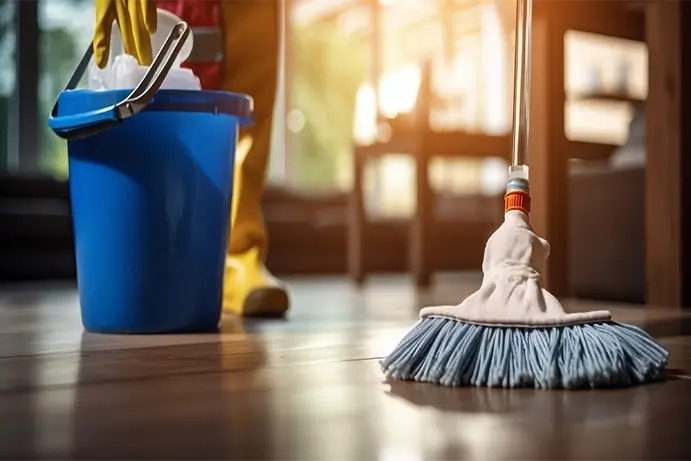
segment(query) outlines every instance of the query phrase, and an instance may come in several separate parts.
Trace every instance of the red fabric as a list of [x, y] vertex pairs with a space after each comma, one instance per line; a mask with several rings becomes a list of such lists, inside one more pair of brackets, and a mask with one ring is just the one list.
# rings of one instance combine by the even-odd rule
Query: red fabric
[[206, 90], [223, 90], [222, 79], [222, 62], [195, 62], [193, 63], [184, 63], [183, 66], [190, 69], [199, 77], [202, 88]]
[[[186, 22], [193, 29], [196, 27], [221, 27], [220, 10], [219, 0], [158, 0], [157, 6], [174, 14]], [[214, 90], [222, 89], [222, 62], [195, 62], [193, 63], [184, 63], [183, 66], [192, 70], [199, 78], [203, 89]]]
[[157, 6], [173, 13], [188, 23], [192, 28], [197, 27], [220, 27], [220, 20], [219, 1], [209, 0], [158, 0]]

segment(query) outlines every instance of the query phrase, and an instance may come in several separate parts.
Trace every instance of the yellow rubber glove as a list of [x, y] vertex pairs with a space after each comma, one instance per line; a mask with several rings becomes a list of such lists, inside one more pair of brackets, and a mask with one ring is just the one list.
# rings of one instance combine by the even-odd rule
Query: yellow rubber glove
[[108, 63], [110, 48], [112, 24], [116, 21], [121, 34], [125, 52], [135, 57], [141, 66], [149, 66], [152, 62], [151, 34], [156, 33], [157, 23], [157, 11], [156, 2], [152, 0], [95, 0], [96, 22], [93, 44], [95, 62], [99, 68], [104, 68]]

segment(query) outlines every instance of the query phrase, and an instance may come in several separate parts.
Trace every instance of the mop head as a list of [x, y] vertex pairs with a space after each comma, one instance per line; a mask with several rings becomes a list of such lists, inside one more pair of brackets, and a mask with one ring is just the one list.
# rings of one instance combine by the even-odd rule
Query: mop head
[[483, 265], [483, 281], [480, 288], [457, 306], [427, 307], [421, 311], [419, 321], [388, 357], [380, 362], [388, 378], [426, 382], [450, 386], [520, 387], [577, 389], [581, 388], [624, 387], [660, 379], [664, 374], [669, 352], [638, 327], [613, 322], [608, 311], [566, 313], [557, 299], [541, 287], [539, 272], [549, 255], [549, 243], [533, 232], [524, 213], [516, 210], [505, 213], [505, 221], [489, 239], [485, 251]]

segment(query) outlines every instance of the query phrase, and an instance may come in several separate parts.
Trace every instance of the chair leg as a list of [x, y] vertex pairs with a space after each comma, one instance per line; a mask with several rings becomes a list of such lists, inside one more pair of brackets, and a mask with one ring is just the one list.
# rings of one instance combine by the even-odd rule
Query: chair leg
[[350, 197], [348, 221], [347, 246], [347, 254], [348, 272], [351, 279], [359, 288], [364, 284], [366, 276], [365, 257], [366, 259], [366, 220], [362, 185], [364, 170], [364, 160], [356, 148], [354, 153], [353, 170], [354, 186]]
[[410, 268], [416, 284], [420, 288], [427, 288], [431, 285], [432, 266], [431, 239], [433, 228], [433, 197], [429, 182], [429, 159], [423, 153], [417, 156], [416, 177], [416, 204], [410, 233], [409, 242]]

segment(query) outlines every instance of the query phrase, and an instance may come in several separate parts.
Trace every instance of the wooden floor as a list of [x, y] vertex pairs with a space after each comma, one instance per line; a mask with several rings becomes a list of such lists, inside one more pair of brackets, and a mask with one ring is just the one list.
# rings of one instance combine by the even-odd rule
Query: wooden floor
[[[76, 292], [72, 286], [29, 286], [1, 289], [0, 298], [0, 459], [109, 459], [368, 460], [386, 461], [516, 459], [691, 459], [691, 381], [689, 319], [672, 309], [608, 305], [617, 319], [644, 326], [671, 349], [673, 376], [668, 382], [626, 390], [573, 392], [448, 389], [428, 385], [384, 382], [377, 363], [411, 326], [420, 307], [432, 303], [456, 303], [470, 292], [479, 278], [468, 276], [443, 276], [428, 294], [416, 293], [406, 278], [377, 278], [360, 293], [341, 278], [290, 280], [294, 308], [287, 321], [242, 322], [227, 317], [221, 335], [130, 337], [84, 334], [81, 329]], [[568, 310], [603, 308], [601, 303], [567, 302]]]

